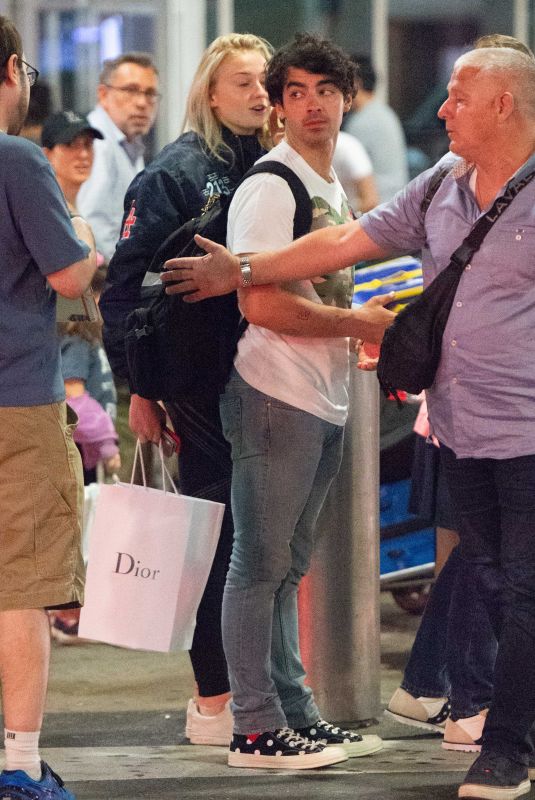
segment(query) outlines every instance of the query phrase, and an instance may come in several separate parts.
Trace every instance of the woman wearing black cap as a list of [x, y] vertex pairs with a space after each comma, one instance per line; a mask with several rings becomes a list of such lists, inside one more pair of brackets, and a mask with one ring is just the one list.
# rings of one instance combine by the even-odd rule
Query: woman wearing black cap
[[62, 111], [52, 115], [45, 120], [41, 135], [41, 141], [44, 153], [53, 167], [56, 177], [65, 197], [71, 214], [76, 214], [76, 197], [81, 186], [88, 178], [91, 172], [94, 156], [94, 150], [93, 143], [95, 138], [103, 139], [102, 133], [91, 126], [87, 119], [71, 111]]

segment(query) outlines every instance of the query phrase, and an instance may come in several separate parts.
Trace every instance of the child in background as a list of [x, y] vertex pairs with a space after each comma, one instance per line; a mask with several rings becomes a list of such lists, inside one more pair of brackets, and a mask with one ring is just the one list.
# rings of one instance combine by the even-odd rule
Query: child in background
[[[68, 403], [78, 415], [79, 422], [74, 434], [74, 440], [81, 451], [84, 470], [84, 481], [86, 485], [96, 481], [96, 466], [101, 461], [108, 476], [120, 469], [121, 464], [118, 443], [118, 437], [113, 424], [117, 410], [117, 397], [110, 366], [102, 345], [102, 322], [67, 322], [58, 324], [58, 332], [61, 338], [62, 371]], [[105, 270], [98, 269], [92, 284], [94, 295], [98, 300], [105, 276]]]

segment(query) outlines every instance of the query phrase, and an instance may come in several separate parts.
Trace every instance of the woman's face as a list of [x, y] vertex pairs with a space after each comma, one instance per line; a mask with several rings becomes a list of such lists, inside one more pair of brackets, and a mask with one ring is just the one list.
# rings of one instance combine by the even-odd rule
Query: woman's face
[[80, 186], [90, 177], [94, 158], [94, 138], [92, 134], [87, 132], [82, 132], [67, 144], [58, 144], [51, 148], [45, 148], [45, 152], [54, 170], [60, 186]]
[[269, 100], [265, 87], [265, 73], [266, 61], [263, 55], [254, 49], [226, 56], [217, 69], [210, 97], [210, 105], [219, 121], [233, 132], [240, 135], [250, 135], [262, 127], [267, 120], [270, 110]]

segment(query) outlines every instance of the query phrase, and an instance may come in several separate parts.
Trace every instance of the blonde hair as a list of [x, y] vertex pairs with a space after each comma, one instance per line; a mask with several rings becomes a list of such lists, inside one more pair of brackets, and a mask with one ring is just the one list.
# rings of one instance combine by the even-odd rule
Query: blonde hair
[[[262, 38], [251, 34], [232, 33], [216, 38], [205, 51], [194, 76], [188, 96], [183, 131], [194, 131], [202, 138], [208, 151], [219, 159], [224, 160], [225, 151], [232, 152], [223, 140], [221, 123], [214, 113], [210, 103], [210, 98], [219, 66], [227, 56], [239, 54], [245, 51], [256, 50], [268, 61], [272, 57], [273, 50], [270, 44]], [[259, 139], [264, 144], [263, 138], [267, 138], [267, 126], [259, 132]]]

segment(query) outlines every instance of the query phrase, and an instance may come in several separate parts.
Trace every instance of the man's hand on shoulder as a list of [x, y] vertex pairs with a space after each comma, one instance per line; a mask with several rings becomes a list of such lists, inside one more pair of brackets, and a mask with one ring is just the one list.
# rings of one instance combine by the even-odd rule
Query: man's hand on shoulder
[[241, 286], [241, 275], [238, 257], [231, 254], [225, 247], [203, 237], [195, 235], [196, 243], [206, 251], [206, 256], [178, 258], [168, 260], [165, 264], [165, 270], [160, 276], [166, 287], [166, 294], [185, 294], [184, 301], [190, 303], [197, 302], [206, 298], [230, 293]]

